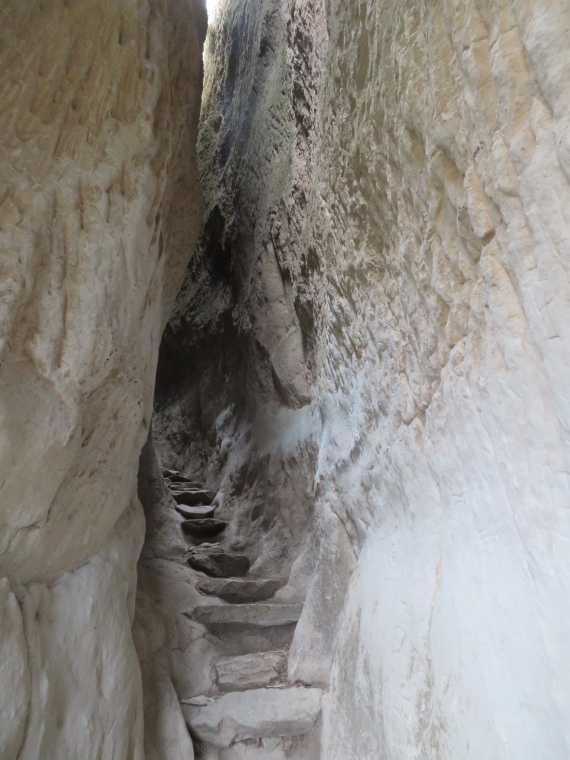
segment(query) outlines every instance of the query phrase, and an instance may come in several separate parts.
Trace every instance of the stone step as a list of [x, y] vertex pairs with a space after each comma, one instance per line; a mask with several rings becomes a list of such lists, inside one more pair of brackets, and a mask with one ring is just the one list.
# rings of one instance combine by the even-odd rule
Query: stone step
[[161, 470], [163, 477], [167, 478], [174, 477], [182, 477], [179, 471], [163, 467], [161, 467]]
[[206, 637], [219, 651], [223, 651], [226, 656], [240, 656], [278, 650], [291, 645], [297, 623], [267, 627], [223, 625], [208, 626]]
[[215, 702], [198, 709], [182, 704], [182, 709], [192, 734], [199, 739], [220, 748], [229, 747], [232, 743], [251, 739], [300, 736], [309, 733], [317, 720], [321, 707], [322, 693], [320, 689], [299, 687], [270, 688], [228, 693]]
[[216, 596], [229, 603], [236, 604], [241, 604], [253, 602], [265, 601], [274, 595], [284, 583], [284, 580], [274, 579], [248, 579], [230, 578], [228, 579], [222, 579], [204, 580], [198, 584], [199, 590], [210, 596]]
[[226, 630], [229, 626], [238, 628], [249, 627], [266, 628], [280, 626], [286, 626], [298, 622], [303, 608], [303, 604], [280, 604], [258, 603], [257, 604], [203, 605], [196, 606], [191, 615], [194, 620], [210, 627], [223, 626]]
[[213, 491], [192, 489], [193, 490], [175, 490], [171, 491], [171, 495], [178, 504], [182, 504], [190, 506], [201, 505], [210, 505], [216, 495]]
[[287, 657], [284, 651], [277, 652], [269, 651], [230, 657], [221, 657], [216, 660], [214, 667], [217, 686], [223, 692], [248, 690], [267, 686], [282, 679], [287, 674]]
[[215, 511], [215, 507], [205, 505], [197, 506], [179, 505], [175, 507], [177, 512], [188, 520], [209, 518], [213, 516]]
[[226, 553], [220, 545], [205, 544], [192, 550], [187, 559], [189, 566], [206, 574], [218, 578], [228, 578], [234, 576], [243, 576], [249, 571], [250, 563], [249, 558], [245, 555], [241, 555]]
[[206, 490], [202, 484], [188, 479], [181, 480], [182, 476], [175, 476], [177, 477], [168, 478], [166, 482], [167, 482], [168, 487], [174, 490]]
[[[239, 742], [232, 744], [229, 748], [221, 749], [215, 748], [210, 745], [203, 745], [212, 749], [216, 754], [212, 756], [205, 756], [199, 760], [289, 760], [293, 757], [298, 758], [307, 758], [310, 756], [304, 752], [300, 755], [296, 746], [295, 750], [295, 754], [291, 755], [290, 745], [292, 741], [299, 742], [300, 739], [265, 738], [260, 741], [256, 740], [243, 742]], [[310, 757], [315, 758], [318, 756], [313, 753]]]
[[188, 519], [181, 523], [182, 531], [188, 535], [195, 537], [212, 537], [220, 533], [227, 527], [228, 523], [225, 521], [214, 518], [195, 518], [191, 519]]
[[165, 468], [161, 468], [162, 473], [168, 486], [175, 484], [181, 487], [186, 487], [203, 488], [203, 485], [183, 475], [178, 471]]

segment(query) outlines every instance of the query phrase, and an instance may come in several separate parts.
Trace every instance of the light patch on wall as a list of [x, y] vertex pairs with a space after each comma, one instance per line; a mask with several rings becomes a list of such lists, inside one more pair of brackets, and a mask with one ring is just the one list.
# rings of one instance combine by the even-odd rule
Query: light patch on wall
[[207, 0], [206, 4], [207, 8], [209, 23], [213, 20], [215, 16], [221, 0]]

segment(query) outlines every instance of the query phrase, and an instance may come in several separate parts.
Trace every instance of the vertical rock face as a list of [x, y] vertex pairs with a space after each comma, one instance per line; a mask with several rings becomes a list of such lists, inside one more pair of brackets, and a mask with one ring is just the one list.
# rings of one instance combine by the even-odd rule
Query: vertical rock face
[[[314, 304], [312, 278], [319, 261], [312, 249], [306, 250], [306, 195], [310, 188], [312, 157], [308, 147], [308, 132], [314, 120], [315, 83], [311, 73], [318, 59], [309, 30], [317, 12], [311, 4], [298, 13], [293, 27], [279, 1], [228, 3], [210, 35], [206, 53], [205, 92], [199, 140], [199, 163], [206, 195], [204, 232], [163, 340], [157, 382], [156, 438], [164, 460], [221, 486], [217, 497], [224, 514], [233, 514], [230, 543], [238, 550], [247, 548], [257, 560], [256, 570], [270, 575], [289, 569], [308, 533], [314, 499], [313, 477], [317, 454], [314, 437], [315, 405], [310, 403], [314, 381]], [[306, 65], [292, 47], [296, 33], [301, 44], [310, 44]], [[291, 94], [292, 80], [298, 81], [299, 103], [292, 109]], [[306, 131], [298, 131], [304, 118]]]
[[201, 199], [195, 169], [195, 144], [202, 75], [201, 49], [206, 20], [202, 4], [191, 0], [96, 2], [84, 0], [2, 3], [0, 37], [0, 242], [2, 275], [0, 289], [0, 617], [0, 755], [4, 760], [48, 758], [142, 758], [141, 678], [131, 636], [137, 559], [144, 529], [136, 488], [138, 458], [148, 430], [159, 340], [200, 225]]
[[[200, 260], [207, 266], [190, 271], [164, 350], [157, 423], [158, 443], [170, 459], [220, 479], [237, 521], [236, 535], [253, 545], [262, 529], [284, 537], [292, 513], [301, 521], [314, 509], [312, 538], [296, 566], [314, 571], [290, 657], [289, 672], [304, 680], [331, 681], [323, 758], [347, 758], [567, 758], [569, 750], [570, 678], [567, 630], [570, 618], [569, 499], [569, 226], [570, 11], [566, 2], [476, 0], [351, 2], [311, 0], [228, 1], [210, 38], [210, 75], [201, 135], [207, 218]], [[173, 371], [182, 337], [192, 365], [184, 378]], [[207, 344], [217, 359], [203, 356]]]

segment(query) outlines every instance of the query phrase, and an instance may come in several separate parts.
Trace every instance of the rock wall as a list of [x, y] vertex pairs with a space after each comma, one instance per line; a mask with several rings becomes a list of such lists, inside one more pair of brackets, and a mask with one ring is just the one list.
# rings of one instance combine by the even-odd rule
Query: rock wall
[[[305, 134], [298, 134], [296, 123], [306, 118], [308, 130], [315, 117], [304, 98], [315, 99], [312, 71], [302, 72], [301, 64], [290, 59], [294, 33], [279, 2], [264, 0], [260, 3], [230, 3], [223, 6], [206, 44], [205, 90], [198, 147], [200, 172], [205, 193], [205, 222], [202, 237], [163, 339], [157, 379], [155, 434], [163, 462], [207, 483], [218, 492], [218, 515], [232, 518], [230, 546], [249, 553], [259, 573], [288, 572], [311, 530], [317, 450], [314, 437], [316, 406], [310, 401], [314, 382], [315, 320], [314, 268], [320, 266], [315, 252], [305, 251], [306, 207], [305, 194], [311, 188], [307, 167], [312, 160]], [[292, 78], [297, 78], [304, 93], [293, 115], [291, 100]], [[311, 15], [299, 14], [298, 25], [303, 36], [311, 26], [314, 10], [308, 5]]]
[[289, 660], [290, 676], [329, 685], [322, 756], [328, 760], [355, 758], [549, 758], [563, 760], [569, 753], [570, 681], [567, 630], [570, 613], [568, 400], [570, 155], [568, 147], [570, 10], [564, 0], [477, 0], [345, 2], [338, 0], [227, 0], [210, 38], [207, 94], [200, 135], [207, 222], [195, 268], [191, 267], [162, 350], [156, 429], [162, 459], [219, 483], [238, 543], [255, 553], [267, 547], [266, 565], [280, 546], [280, 568], [292, 569], [288, 594], [308, 594]]
[[3, 760], [134, 759], [143, 757], [141, 676], [131, 633], [138, 556], [144, 536], [144, 522], [136, 491], [139, 454], [148, 433], [159, 342], [200, 226], [201, 198], [195, 167], [195, 146], [202, 77], [201, 49], [206, 26], [205, 9], [194, 0], [123, 0], [119, 2], [72, 0], [21, 3], [3, 0], [0, 10], [0, 239], [2, 275], [0, 302], [0, 567], [0, 755]]

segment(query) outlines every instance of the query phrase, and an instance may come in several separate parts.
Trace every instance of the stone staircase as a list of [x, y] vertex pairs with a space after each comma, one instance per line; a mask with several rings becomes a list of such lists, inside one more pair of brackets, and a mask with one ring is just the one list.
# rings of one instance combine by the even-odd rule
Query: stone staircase
[[275, 578], [246, 578], [250, 568], [250, 560], [246, 555], [227, 552], [221, 543], [210, 541], [213, 537], [222, 535], [228, 523], [215, 517], [215, 493], [175, 471], [163, 469], [163, 475], [176, 503], [176, 511], [184, 518], [181, 528], [189, 543], [187, 564], [201, 574], [196, 583], [197, 590], [206, 597], [213, 597], [212, 604], [206, 601], [183, 614], [207, 629], [210, 642], [215, 642], [220, 655], [214, 659], [211, 692], [180, 700], [184, 716], [195, 743], [197, 760], [315, 760], [319, 757], [316, 725], [321, 709], [322, 691], [307, 684], [289, 683], [287, 675], [288, 651], [303, 604], [283, 604], [270, 601], [283, 584], [283, 580]]

